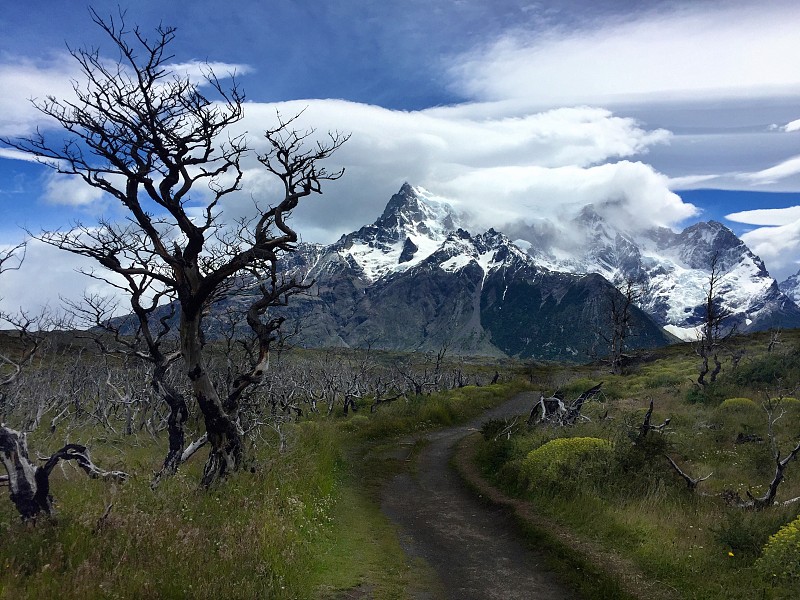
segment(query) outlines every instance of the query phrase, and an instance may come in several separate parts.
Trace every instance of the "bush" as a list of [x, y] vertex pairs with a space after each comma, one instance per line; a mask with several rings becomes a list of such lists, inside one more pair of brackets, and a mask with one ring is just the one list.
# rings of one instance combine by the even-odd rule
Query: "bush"
[[693, 385], [688, 391], [685, 398], [687, 402], [694, 404], [701, 404], [709, 406], [713, 406], [721, 404], [725, 399], [730, 397], [739, 390], [729, 384], [718, 381], [712, 384], [710, 383], [705, 386]]
[[508, 425], [507, 419], [491, 419], [485, 422], [484, 422], [481, 428], [481, 433], [485, 441], [493, 441]]
[[756, 563], [759, 571], [768, 579], [791, 584], [800, 584], [800, 516], [784, 526], [770, 538], [764, 547], [762, 556]]
[[497, 440], [489, 439], [488, 441], [484, 441], [478, 446], [477, 457], [478, 462], [481, 466], [484, 474], [491, 477], [495, 476], [504, 466], [509, 461], [511, 454], [511, 445], [508, 440], [502, 438]]
[[665, 387], [673, 387], [680, 386], [687, 379], [684, 373], [675, 373], [663, 372], [651, 375], [648, 379], [645, 380], [644, 387], [648, 389], [655, 389]]
[[536, 487], [554, 488], [578, 488], [582, 483], [602, 481], [608, 472], [613, 450], [612, 444], [604, 439], [588, 437], [557, 438], [530, 452], [522, 462], [522, 470], [529, 482], [529, 489]]
[[721, 403], [719, 408], [722, 410], [737, 411], [749, 411], [758, 408], [755, 402], [749, 398], [741, 397], [737, 397], [735, 398], [728, 398]]
[[754, 387], [771, 386], [779, 379], [783, 381], [784, 385], [791, 386], [800, 382], [800, 362], [795, 351], [787, 354], [772, 353], [756, 359], [740, 367], [729, 376], [737, 385]]
[[744, 512], [739, 509], [732, 509], [726, 512], [724, 520], [717, 526], [711, 528], [717, 542], [734, 553], [738, 558], [753, 561], [759, 556], [770, 535], [786, 521], [783, 515], [774, 513], [769, 515], [769, 511], [757, 512]]

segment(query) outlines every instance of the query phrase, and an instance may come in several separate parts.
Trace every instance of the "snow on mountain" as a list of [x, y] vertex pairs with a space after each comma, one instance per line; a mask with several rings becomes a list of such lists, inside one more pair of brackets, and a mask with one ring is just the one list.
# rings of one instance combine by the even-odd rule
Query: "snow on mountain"
[[589, 204], [574, 220], [559, 227], [549, 223], [511, 228], [515, 241], [492, 229], [477, 235], [469, 234], [463, 217], [446, 200], [407, 182], [389, 201], [382, 215], [372, 224], [344, 236], [329, 247], [307, 245], [297, 256], [297, 268], [318, 283], [319, 295], [301, 310], [315, 324], [306, 328], [316, 343], [355, 345], [376, 341], [387, 348], [433, 348], [447, 340], [456, 341], [462, 351], [563, 358], [566, 346], [586, 348], [593, 343], [587, 315], [597, 323], [606, 318], [601, 307], [614, 289], [608, 282], [620, 288], [629, 280], [642, 284], [644, 291], [639, 319], [641, 343], [655, 345], [667, 343], [661, 327], [682, 339], [693, 340], [702, 320], [713, 257], [722, 275], [717, 292], [725, 308], [732, 314], [727, 322], [742, 331], [764, 329], [773, 326], [800, 327], [800, 309], [780, 291], [761, 261], [729, 230], [718, 222], [698, 223], [678, 233], [664, 228], [641, 232], [628, 232], [612, 226]]
[[537, 245], [535, 239], [524, 241], [536, 263], [551, 270], [572, 273], [598, 273], [619, 287], [629, 280], [642, 284], [644, 291], [641, 307], [673, 334], [686, 340], [695, 339], [697, 327], [702, 321], [712, 262], [716, 256], [718, 270], [722, 276], [715, 294], [721, 301], [724, 309], [730, 313], [729, 324], [743, 330], [764, 329], [779, 315], [790, 323], [800, 323], [800, 310], [782, 294], [760, 259], [724, 225], [714, 221], [697, 223], [678, 233], [662, 228], [634, 234], [613, 228], [589, 204], [570, 225], [570, 235], [566, 243], [552, 242], [552, 235]]
[[446, 272], [456, 272], [472, 264], [479, 266], [483, 273], [483, 281], [494, 270], [503, 266], [508, 266], [516, 262], [532, 266], [532, 261], [530, 257], [516, 246], [504, 235], [491, 229], [484, 233], [473, 237], [466, 231], [460, 228], [447, 238], [437, 250], [429, 256], [426, 262], [437, 266]]
[[373, 282], [391, 273], [403, 271], [416, 265], [436, 251], [452, 232], [459, 228], [460, 217], [446, 200], [436, 196], [421, 187], [413, 187], [406, 182], [397, 194], [391, 198], [383, 213], [375, 223], [363, 227], [356, 232], [344, 236], [335, 244], [335, 248], [342, 257], [355, 263], [361, 269], [362, 275], [366, 280]]
[[800, 270], [798, 272], [779, 284], [779, 289], [787, 296], [797, 304], [800, 305]]
[[[296, 342], [307, 346], [367, 346], [392, 350], [434, 351], [446, 345], [457, 353], [540, 358], [550, 360], [580, 360], [596, 355], [599, 328], [610, 327], [607, 303], [619, 292], [602, 276], [551, 272], [538, 265], [533, 257], [503, 234], [492, 229], [472, 236], [462, 225], [463, 220], [447, 202], [422, 189], [405, 183], [375, 222], [343, 237], [330, 246], [301, 244], [284, 265], [293, 274], [315, 282], [313, 293], [296, 297], [282, 313], [301, 326]], [[631, 323], [637, 333], [631, 344], [646, 349], [666, 345], [671, 339], [648, 315], [636, 308]]]

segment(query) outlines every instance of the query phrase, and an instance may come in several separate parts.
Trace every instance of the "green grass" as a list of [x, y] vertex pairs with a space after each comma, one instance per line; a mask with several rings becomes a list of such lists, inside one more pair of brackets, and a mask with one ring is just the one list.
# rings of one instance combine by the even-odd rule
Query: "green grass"
[[[377, 493], [384, 479], [409, 465], [380, 449], [395, 449], [397, 436], [466, 420], [509, 397], [522, 386], [515, 384], [473, 387], [392, 403], [371, 414], [365, 405], [356, 415], [328, 417], [317, 415], [286, 428], [289, 449], [281, 455], [274, 440], [263, 440], [252, 453], [254, 472], [242, 471], [207, 492], [198, 487], [204, 452], [200, 452], [172, 478], [166, 479], [155, 492], [149, 489], [150, 477], [164, 455], [164, 441], [155, 444], [149, 436], [123, 436], [96, 429], [73, 430], [71, 439], [89, 442], [95, 462], [105, 468], [122, 468], [134, 474], [128, 482], [120, 485], [90, 480], [67, 464], [53, 473], [50, 489], [56, 499], [57, 517], [23, 525], [7, 498], [0, 503], [0, 598], [214, 598], [224, 596], [248, 598], [339, 598], [354, 590], [370, 598], [406, 598], [416, 590], [430, 589], [436, 584], [425, 565], [408, 561], [392, 527], [378, 509]], [[30, 447], [44, 453], [53, 450], [64, 442], [41, 431], [31, 435]], [[101, 518], [110, 503], [109, 516]]]
[[[126, 484], [117, 486], [89, 480], [67, 467], [66, 476], [56, 475], [51, 488], [58, 501], [58, 515], [54, 520], [42, 519], [34, 526], [20, 523], [9, 503], [3, 503], [0, 526], [5, 543], [0, 548], [0, 598], [124, 598], [219, 597], [233, 592], [236, 597], [296, 598], [313, 596], [308, 577], [320, 543], [329, 534], [341, 494], [337, 433], [332, 428], [318, 425], [295, 429], [290, 451], [280, 456], [268, 452], [261, 455], [261, 464], [255, 473], [240, 473], [208, 492], [197, 489], [199, 460], [164, 482], [155, 493], [149, 489], [149, 473], [140, 473]], [[100, 518], [109, 502], [114, 504], [106, 520]], [[157, 465], [158, 454], [151, 461]]]
[[[693, 382], [698, 361], [689, 345], [672, 347], [632, 367], [625, 376], [611, 376], [592, 364], [563, 372], [543, 383], [556, 383], [568, 400], [603, 380], [603, 396], [585, 406], [584, 414], [591, 418], [570, 428], [539, 427], [506, 440], [483, 439], [476, 455], [484, 473], [508, 493], [529, 500], [541, 516], [566, 527], [581, 539], [594, 541], [633, 561], [651, 580], [661, 582], [679, 598], [706, 599], [795, 598], [798, 590], [785, 579], [766, 577], [756, 565], [769, 539], [800, 513], [800, 503], [754, 512], [730, 506], [722, 499], [722, 492], [763, 494], [774, 473], [767, 419], [768, 399], [773, 399], [773, 416], [783, 415], [773, 423], [774, 438], [783, 456], [800, 440], [800, 404], [792, 398], [800, 383], [800, 360], [795, 350], [800, 332], [785, 332], [785, 348], [767, 354], [762, 334], [733, 341], [747, 352], [736, 369], [728, 360], [717, 383], [699, 391]], [[528, 459], [552, 440], [563, 437], [604, 439], [613, 445], [614, 451], [606, 456], [606, 464], [589, 469], [564, 467], [554, 474], [555, 463], [541, 466], [541, 473], [530, 473], [533, 463]], [[650, 433], [644, 442], [634, 443], [650, 399], [654, 404], [653, 425], [671, 419], [664, 434]], [[699, 486], [700, 494], [690, 492], [663, 456], [667, 453], [694, 477], [714, 474]], [[778, 494], [779, 501], [800, 496], [800, 465], [792, 463]], [[738, 434], [760, 436], [763, 442], [737, 443]], [[800, 561], [800, 545], [794, 549], [794, 560]], [[549, 478], [558, 484], [542, 485]]]

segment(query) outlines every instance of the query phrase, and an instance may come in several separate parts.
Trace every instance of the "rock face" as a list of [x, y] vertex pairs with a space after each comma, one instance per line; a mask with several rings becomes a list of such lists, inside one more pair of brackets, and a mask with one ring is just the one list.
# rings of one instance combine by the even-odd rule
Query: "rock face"
[[[761, 260], [729, 229], [715, 221], [697, 223], [679, 233], [663, 228], [632, 234], [612, 228], [591, 206], [587, 206], [570, 226], [575, 235], [570, 252], [545, 244], [537, 245], [535, 235], [531, 240], [521, 239], [536, 263], [552, 270], [573, 273], [598, 273], [621, 288], [629, 280], [638, 283], [645, 292], [640, 305], [659, 325], [682, 339], [694, 339], [697, 326], [702, 322], [712, 263], [715, 259], [721, 278], [716, 295], [729, 316], [726, 325], [735, 326], [741, 332], [764, 330], [773, 327], [800, 327], [800, 310], [793, 300], [784, 293], [769, 274]], [[530, 232], [522, 228], [516, 235], [524, 236]]]
[[[459, 226], [460, 216], [445, 203], [422, 189], [405, 184], [392, 198], [379, 219], [327, 247], [302, 245], [289, 266], [315, 282], [316, 295], [293, 299], [290, 315], [302, 323], [301, 343], [316, 346], [342, 345], [404, 350], [436, 350], [447, 344], [449, 351], [467, 354], [508, 355], [559, 360], [582, 360], [606, 353], [598, 334], [610, 328], [609, 298], [620, 293], [599, 274], [558, 273], [536, 265], [535, 259], [494, 229], [475, 236]], [[631, 347], [652, 347], [667, 344], [673, 339], [640, 309], [633, 308]]]
[[[444, 344], [454, 353], [528, 357], [557, 360], [581, 360], [605, 355], [610, 332], [612, 299], [620, 306], [620, 290], [632, 280], [644, 291], [637, 307], [632, 307], [628, 348], [644, 348], [664, 345], [678, 338], [695, 339], [696, 328], [702, 321], [711, 265], [715, 261], [722, 276], [716, 295], [730, 315], [727, 324], [748, 331], [779, 327], [800, 327], [800, 309], [786, 293], [798, 295], [798, 275], [782, 284], [783, 292], [761, 262], [729, 229], [714, 221], [698, 223], [678, 233], [662, 228], [633, 234], [613, 228], [590, 204], [568, 225], [569, 239], [561, 239], [551, 231], [523, 225], [512, 228], [516, 242], [492, 229], [478, 235], [468, 232], [463, 219], [446, 201], [421, 188], [404, 184], [377, 220], [327, 246], [303, 243], [283, 261], [282, 268], [314, 285], [308, 294], [294, 297], [282, 313], [299, 327], [294, 342], [310, 347], [343, 346], [403, 350], [439, 350]], [[250, 291], [227, 299], [214, 310], [223, 312], [226, 304], [241, 304], [236, 312], [243, 313]]]
[[800, 304], [800, 270], [796, 274], [791, 276], [779, 284], [779, 289], [796, 304]]

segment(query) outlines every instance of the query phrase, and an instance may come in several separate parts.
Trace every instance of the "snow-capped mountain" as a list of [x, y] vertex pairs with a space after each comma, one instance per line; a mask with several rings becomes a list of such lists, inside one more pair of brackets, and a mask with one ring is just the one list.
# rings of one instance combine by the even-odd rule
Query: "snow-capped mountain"
[[[630, 315], [627, 348], [657, 347], [675, 341], [675, 335], [692, 340], [701, 321], [713, 262], [721, 276], [715, 294], [730, 314], [728, 322], [741, 331], [800, 327], [800, 309], [773, 281], [762, 262], [729, 230], [717, 222], [698, 223], [679, 233], [664, 228], [632, 233], [611, 226], [591, 205], [564, 227], [519, 225], [512, 228], [515, 241], [493, 229], [473, 236], [448, 201], [405, 183], [375, 222], [347, 235], [330, 245], [299, 243], [297, 251], [282, 258], [282, 269], [313, 284], [312, 293], [294, 296], [286, 308], [275, 309], [300, 327], [294, 343], [315, 347], [344, 346], [402, 350], [437, 350], [446, 344], [455, 353], [527, 357], [554, 360], [580, 360], [605, 355], [612, 318], [611, 304], [621, 305], [621, 292], [631, 280], [645, 291]], [[226, 304], [248, 305], [255, 288], [223, 299], [214, 309], [224, 312]], [[782, 284], [784, 291], [797, 295], [799, 274]], [[207, 321], [213, 335], [213, 317]]]
[[[678, 234], [664, 227], [634, 234], [611, 227], [591, 206], [586, 206], [572, 223], [568, 250], [563, 245], [543, 243], [535, 238], [517, 241], [521, 246], [526, 247], [536, 263], [552, 270], [571, 273], [598, 273], [621, 288], [629, 280], [641, 285], [643, 292], [640, 305], [654, 320], [675, 335], [684, 339], [694, 339], [697, 326], [702, 322], [713, 262], [720, 277], [715, 294], [730, 315], [727, 324], [741, 331], [760, 330], [779, 325], [786, 327], [800, 327], [800, 309], [780, 290], [760, 259], [729, 229], [715, 221], [696, 223]], [[522, 228], [517, 233], [524, 236], [528, 232]]]
[[[511, 355], [553, 359], [584, 359], [603, 350], [598, 348], [598, 331], [608, 327], [607, 299], [620, 293], [606, 280], [595, 274], [557, 273], [537, 265], [534, 259], [502, 234], [492, 229], [476, 236], [459, 226], [463, 220], [447, 203], [424, 190], [406, 184], [391, 199], [379, 219], [329, 246], [301, 245], [288, 267], [302, 270], [307, 280], [315, 280], [317, 295], [293, 300], [288, 311], [303, 324], [301, 338], [305, 345], [371, 346], [384, 349], [435, 350], [446, 344], [455, 352], [497, 355]], [[636, 309], [632, 320], [638, 336], [631, 338], [632, 346], [651, 347], [665, 344], [671, 340], [644, 312]]]
[[779, 284], [779, 289], [796, 304], [800, 305], [800, 270], [796, 274], [791, 276]]
[[373, 282], [388, 274], [406, 270], [418, 264], [439, 248], [451, 232], [460, 227], [460, 220], [453, 208], [444, 200], [433, 195], [422, 188], [405, 183], [397, 194], [390, 199], [382, 215], [371, 225], [365, 226], [355, 232], [343, 236], [333, 247], [342, 257], [359, 267], [365, 279]]

